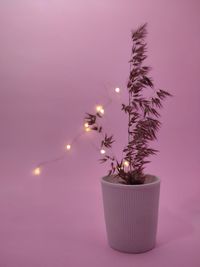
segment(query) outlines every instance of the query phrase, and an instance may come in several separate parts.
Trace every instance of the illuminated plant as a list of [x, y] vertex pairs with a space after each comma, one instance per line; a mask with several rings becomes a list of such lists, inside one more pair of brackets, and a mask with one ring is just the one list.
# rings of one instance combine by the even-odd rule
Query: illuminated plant
[[[145, 180], [144, 168], [146, 164], [150, 162], [148, 157], [157, 153], [158, 151], [150, 147], [149, 143], [157, 139], [156, 134], [159, 129], [161, 124], [159, 120], [160, 114], [158, 111], [162, 106], [162, 102], [167, 96], [171, 96], [171, 94], [164, 90], [154, 88], [153, 80], [149, 77], [150, 67], [144, 65], [144, 60], [146, 59], [147, 45], [145, 41], [145, 38], [147, 34], [147, 24], [144, 24], [136, 30], [132, 32], [132, 40], [133, 44], [130, 62], [130, 70], [129, 79], [127, 84], [128, 98], [128, 104], [122, 104], [122, 111], [126, 113], [128, 117], [128, 145], [123, 150], [124, 156], [119, 162], [115, 156], [111, 156], [105, 153], [105, 149], [110, 149], [114, 141], [113, 135], [110, 136], [104, 132], [103, 127], [99, 125], [99, 121], [102, 117], [104, 113], [104, 110], [102, 106], [98, 106], [95, 114], [86, 113], [85, 120], [85, 124], [86, 130], [90, 131], [91, 130], [96, 131], [102, 134], [103, 138], [101, 142], [101, 154], [104, 154], [100, 160], [102, 163], [106, 162], [110, 162], [110, 167], [108, 175], [112, 175], [117, 178], [119, 183], [130, 184], [143, 184]], [[145, 98], [144, 91], [150, 88], [153, 92], [153, 96]], [[120, 90], [116, 90], [117, 93]]]

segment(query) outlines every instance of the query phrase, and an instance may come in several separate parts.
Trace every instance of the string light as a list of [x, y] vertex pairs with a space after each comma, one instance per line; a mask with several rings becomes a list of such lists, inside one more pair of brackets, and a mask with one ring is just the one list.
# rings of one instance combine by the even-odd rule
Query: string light
[[128, 161], [124, 161], [123, 164], [126, 168], [127, 167], [129, 166], [129, 162]]
[[104, 114], [104, 110], [103, 107], [100, 111], [102, 115]]
[[96, 107], [96, 111], [99, 112], [102, 108], [103, 107], [99, 105], [97, 106]]
[[101, 154], [105, 154], [107, 152], [103, 149], [101, 149], [100, 152]]
[[91, 130], [91, 128], [90, 128], [88, 123], [86, 123], [88, 122], [84, 123], [84, 129], [86, 132], [90, 132]]
[[116, 87], [118, 88], [115, 88], [115, 92], [118, 93], [120, 93], [120, 88]]
[[103, 106], [99, 105], [97, 106], [96, 107], [96, 111], [101, 113], [103, 115], [105, 111], [104, 110]]
[[33, 172], [33, 173], [35, 176], [39, 176], [41, 173], [41, 169], [42, 168], [38, 167], [34, 169]]
[[[37, 167], [32, 171], [33, 175], [38, 176], [41, 174], [41, 165], [43, 166], [49, 164], [53, 162], [56, 162], [62, 160], [66, 157], [66, 153], [65, 153], [60, 156], [49, 160], [44, 162], [38, 163], [40, 164], [36, 165], [40, 167]], [[103, 106], [101, 105], [97, 105], [96, 107], [96, 111], [102, 115], [104, 115], [105, 111]], [[88, 123], [89, 122], [85, 122], [84, 125], [84, 131], [87, 132], [93, 131], [92, 130], [92, 129]], [[73, 139], [73, 143], [77, 141], [84, 133], [84, 132], [81, 132], [81, 134], [79, 134]], [[71, 146], [72, 145], [68, 144], [65, 146], [65, 150], [69, 151], [71, 150]], [[104, 103], [104, 106], [109, 106], [112, 102], [112, 100], [109, 96], [109, 100], [108, 103]], [[101, 149], [100, 152], [102, 155], [106, 153], [107, 152], [103, 149]], [[120, 88], [115, 88], [115, 92], [118, 93], [120, 92]], [[97, 148], [98, 150], [100, 149], [98, 148]]]
[[91, 128], [87, 127], [85, 129], [86, 132], [90, 132], [91, 130]]
[[66, 145], [66, 150], [70, 150], [71, 149], [71, 145], [69, 144]]

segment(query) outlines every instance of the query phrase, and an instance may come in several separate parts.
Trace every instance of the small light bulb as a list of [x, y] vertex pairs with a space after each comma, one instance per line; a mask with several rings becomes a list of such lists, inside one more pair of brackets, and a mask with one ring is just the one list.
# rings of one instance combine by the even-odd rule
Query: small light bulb
[[104, 113], [104, 111], [103, 107], [100, 111], [100, 112], [103, 116]]
[[66, 150], [70, 150], [71, 149], [71, 145], [69, 144], [67, 145], [66, 146]]
[[99, 105], [97, 106], [96, 107], [96, 111], [102, 113], [100, 114], [104, 114], [104, 110], [103, 106]]
[[120, 93], [120, 88], [116, 87], [118, 88], [115, 88], [115, 92], [118, 93]]
[[100, 111], [102, 108], [102, 106], [98, 105], [100, 106], [96, 106], [96, 111]]
[[88, 128], [89, 126], [90, 125], [86, 122], [84, 125], [85, 128]]
[[103, 149], [101, 149], [100, 152], [101, 154], [105, 154], [107, 152]]
[[86, 128], [85, 129], [86, 132], [90, 132], [91, 130], [92, 129], [88, 127]]
[[38, 167], [34, 169], [33, 172], [34, 175], [39, 176], [41, 173], [41, 169]]
[[91, 128], [90, 128], [88, 123], [86, 123], [88, 122], [84, 123], [84, 127], [86, 132], [92, 131], [91, 130]]
[[124, 161], [123, 165], [126, 167], [128, 167], [129, 166], [129, 162], [128, 161]]

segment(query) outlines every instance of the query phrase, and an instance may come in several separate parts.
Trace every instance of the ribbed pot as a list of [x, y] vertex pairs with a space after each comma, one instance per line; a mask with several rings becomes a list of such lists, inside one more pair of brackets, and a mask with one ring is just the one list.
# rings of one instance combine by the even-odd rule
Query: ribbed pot
[[157, 227], [159, 202], [160, 180], [158, 177], [151, 175], [147, 175], [145, 184], [139, 185], [125, 185], [112, 182], [112, 176], [103, 177], [101, 180], [105, 220], [108, 242], [111, 248], [128, 253], [141, 253], [152, 249], [155, 247]]

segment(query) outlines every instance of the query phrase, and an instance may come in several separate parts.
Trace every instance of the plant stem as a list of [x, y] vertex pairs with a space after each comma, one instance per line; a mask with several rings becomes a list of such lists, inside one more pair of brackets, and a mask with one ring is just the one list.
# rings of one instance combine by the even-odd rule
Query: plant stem
[[[130, 133], [130, 126], [131, 116], [129, 111], [128, 122], [128, 143], [130, 143], [131, 139], [130, 135], [129, 131]], [[132, 169], [131, 158], [130, 156], [129, 169], [130, 173]], [[129, 90], [129, 107], [131, 103], [131, 94]], [[131, 72], [131, 62], [130, 64], [130, 74]]]
[[[131, 116], [129, 112], [128, 121], [128, 142], [129, 144], [131, 140], [130, 131], [130, 126]], [[132, 169], [131, 160], [131, 156], [130, 158], [129, 167], [129, 171], [133, 170]], [[129, 105], [130, 107], [131, 100], [130, 91], [129, 94]]]

